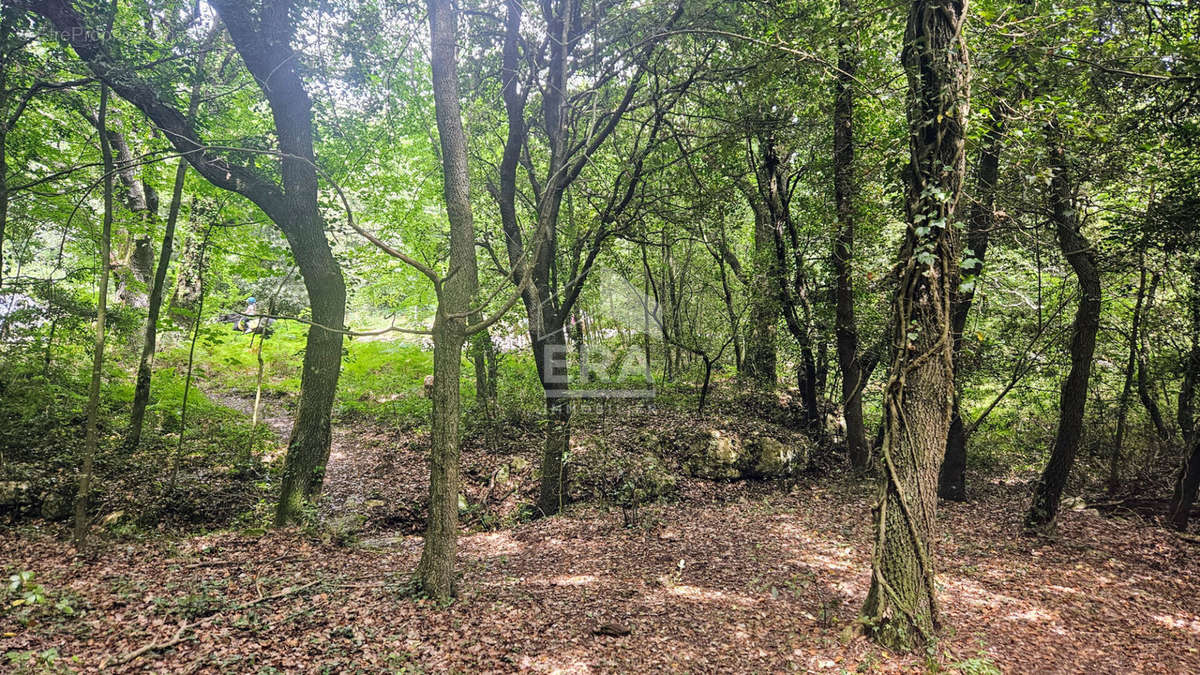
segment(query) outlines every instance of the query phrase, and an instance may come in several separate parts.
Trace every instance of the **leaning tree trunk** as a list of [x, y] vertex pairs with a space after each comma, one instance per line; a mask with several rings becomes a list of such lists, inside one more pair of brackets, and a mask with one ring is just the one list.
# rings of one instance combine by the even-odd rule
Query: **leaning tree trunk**
[[968, 64], [961, 30], [967, 9], [963, 0], [913, 0], [901, 55], [909, 83], [908, 114], [911, 159], [906, 171], [908, 226], [902, 250], [893, 328], [895, 351], [884, 395], [886, 428], [880, 452], [883, 475], [875, 508], [875, 547], [872, 559], [872, 581], [863, 611], [863, 624], [878, 641], [892, 648], [908, 651], [932, 642], [939, 623], [932, 555], [937, 477], [949, 426], [953, 393], [952, 342], [950, 319], [951, 288], [959, 262], [952, 230], [964, 175], [964, 135], [968, 106]]
[[156, 349], [157, 337], [157, 326], [163, 299], [163, 292], [172, 251], [175, 229], [178, 217], [188, 162], [180, 158], [175, 176], [171, 200], [157, 267], [148, 299], [148, 312], [142, 348], [137, 371], [129, 426], [125, 440], [125, 449], [131, 452], [136, 449], [140, 441], [151, 388], [151, 363]]
[[455, 592], [454, 564], [458, 526], [460, 389], [462, 351], [466, 336], [466, 322], [477, 287], [473, 218], [470, 204], [466, 144], [461, 118], [456, 61], [457, 16], [451, 0], [430, 0], [428, 4], [431, 40], [431, 59], [436, 118], [441, 143], [444, 179], [444, 193], [451, 230], [449, 273], [442, 283], [434, 326], [434, 376], [430, 466], [430, 504], [422, 556], [416, 572], [417, 581], [424, 593], [442, 602]]
[[1071, 367], [1061, 389], [1059, 422], [1055, 440], [1048, 462], [1035, 489], [1035, 494], [1025, 521], [1026, 529], [1045, 530], [1053, 527], [1061, 500], [1080, 442], [1090, 373], [1101, 309], [1101, 294], [1100, 279], [1090, 242], [1081, 233], [1077, 210], [1073, 198], [1074, 189], [1065, 148], [1056, 122], [1051, 122], [1048, 128], [1050, 147], [1050, 162], [1053, 173], [1050, 188], [1050, 204], [1061, 250], [1074, 271], [1080, 285], [1080, 298], [1073, 325], [1070, 349]]
[[[857, 182], [854, 175], [854, 82], [857, 69], [857, 54], [848, 39], [843, 37], [840, 46], [833, 124], [834, 128], [834, 190], [838, 224], [831, 261], [836, 280], [835, 296], [836, 312], [835, 320], [836, 348], [840, 370], [847, 453], [851, 466], [860, 472], [870, 465], [870, 449], [867, 443], [862, 404], [862, 392], [865, 384], [860, 361], [852, 279], [852, 265], [856, 216], [854, 202], [857, 191]], [[858, 13], [855, 0], [840, 0], [841, 20], [848, 21]]]
[[962, 267], [962, 282], [952, 289], [952, 307], [951, 311], [956, 387], [945, 453], [939, 473], [939, 498], [965, 502], [966, 434], [960, 408], [961, 388], [959, 358], [963, 343], [963, 334], [974, 297], [974, 288], [982, 269], [989, 243], [990, 235], [996, 224], [995, 203], [999, 169], [999, 157], [1004, 134], [1004, 120], [999, 104], [993, 107], [977, 170], [977, 200], [970, 210], [967, 234], [967, 244]]

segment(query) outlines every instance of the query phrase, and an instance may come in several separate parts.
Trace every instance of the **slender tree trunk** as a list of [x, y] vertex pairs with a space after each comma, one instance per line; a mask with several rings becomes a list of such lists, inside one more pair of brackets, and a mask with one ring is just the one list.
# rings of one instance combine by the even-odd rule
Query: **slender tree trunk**
[[1071, 367], [1061, 389], [1059, 422], [1054, 445], [1046, 466], [1035, 489], [1035, 494], [1024, 524], [1030, 530], [1044, 530], [1053, 527], [1061, 500], [1081, 439], [1090, 373], [1101, 309], [1101, 294], [1100, 279], [1090, 242], [1080, 233], [1080, 223], [1074, 201], [1074, 187], [1064, 144], [1056, 122], [1051, 122], [1048, 128], [1052, 173], [1050, 204], [1061, 250], [1074, 271], [1080, 285], [1080, 299], [1073, 325], [1070, 350]]
[[[775, 306], [782, 315], [789, 331], [800, 347], [800, 363], [798, 368], [797, 381], [803, 403], [805, 426], [811, 430], [821, 429], [818, 402], [818, 374], [810, 328], [812, 324], [811, 310], [807, 299], [808, 287], [804, 261], [790, 211], [789, 181], [784, 160], [780, 157], [774, 134], [766, 133], [760, 139], [759, 145], [762, 151], [762, 164], [759, 170], [759, 188], [774, 247], [776, 266], [771, 270]], [[792, 275], [790, 282], [787, 274], [789, 245], [791, 250]]]
[[1136, 373], [1140, 326], [1144, 298], [1147, 285], [1147, 272], [1144, 263], [1139, 265], [1139, 283], [1132, 316], [1129, 341], [1129, 352], [1127, 360], [1123, 385], [1118, 405], [1117, 425], [1110, 460], [1106, 486], [1109, 494], [1114, 494], [1120, 489], [1120, 472], [1122, 460], [1122, 451], [1127, 429], [1127, 420]]
[[[185, 373], [185, 383], [180, 413], [179, 434], [175, 453], [171, 465], [167, 491], [167, 495], [174, 495], [177, 482], [178, 471], [183, 459], [188, 415], [188, 405], [190, 398], [190, 391], [193, 377], [195, 350], [202, 324], [205, 295], [205, 286], [203, 274], [198, 280], [199, 293], [196, 306], [196, 318], [191, 329], [191, 336]], [[205, 231], [200, 245], [199, 254], [201, 258], [199, 267], [203, 270], [203, 258], [206, 254], [213, 227], [209, 226]]]
[[974, 296], [974, 289], [982, 270], [990, 239], [990, 234], [996, 223], [995, 202], [999, 172], [999, 162], [1004, 133], [1004, 118], [999, 105], [994, 105], [986, 132], [977, 170], [977, 199], [971, 208], [968, 220], [967, 243], [962, 269], [961, 282], [952, 287], [952, 304], [951, 313], [956, 387], [952, 407], [952, 414], [944, 458], [939, 473], [939, 498], [956, 501], [966, 501], [965, 475], [967, 438], [960, 408], [961, 400], [960, 361], [964, 332]]
[[98, 427], [99, 405], [102, 378], [106, 329], [107, 298], [109, 281], [111, 237], [113, 217], [113, 172], [114, 162], [107, 136], [103, 131], [106, 127], [109, 95], [107, 86], [101, 85], [98, 119], [101, 130], [99, 140], [103, 162], [103, 197], [104, 209], [98, 261], [99, 274], [94, 348], [86, 414], [86, 432], [83, 465], [79, 475], [78, 490], [74, 505], [73, 540], [77, 550], [84, 549], [90, 523], [88, 504], [93, 476], [95, 458], [98, 453]]
[[148, 315], [145, 328], [143, 346], [138, 366], [129, 427], [125, 441], [125, 449], [131, 453], [139, 445], [144, 423], [145, 413], [150, 398], [152, 372], [151, 363], [155, 353], [157, 337], [157, 326], [163, 299], [167, 273], [172, 253], [174, 234], [179, 213], [187, 167], [186, 160], [180, 158], [176, 171], [171, 200], [157, 267], [148, 300]]
[[932, 549], [935, 523], [937, 474], [949, 428], [953, 391], [952, 343], [950, 310], [951, 288], [959, 262], [952, 228], [962, 187], [965, 164], [963, 149], [968, 103], [968, 61], [962, 30], [967, 5], [960, 0], [914, 0], [910, 6], [902, 57], [909, 84], [908, 115], [911, 159], [906, 171], [906, 214], [909, 223], [903, 245], [893, 325], [895, 350], [884, 396], [886, 429], [879, 453], [883, 474], [875, 507], [875, 548], [872, 560], [872, 581], [863, 611], [864, 624], [875, 638], [889, 647], [907, 651], [931, 642], [939, 626]]
[[428, 0], [431, 43], [431, 59], [436, 116], [441, 145], [444, 179], [444, 193], [450, 225], [450, 270], [442, 284], [434, 327], [434, 380], [430, 467], [430, 505], [422, 556], [415, 575], [419, 585], [431, 597], [443, 602], [455, 593], [454, 565], [458, 525], [459, 464], [460, 384], [462, 351], [466, 336], [466, 323], [477, 288], [474, 227], [470, 202], [466, 144], [460, 111], [456, 57], [457, 15], [451, 0]]
[[[13, 35], [12, 24], [15, 12], [0, 10], [0, 289], [2, 289], [5, 271], [3, 249], [7, 228], [10, 198], [8, 181], [7, 142], [9, 131], [9, 117], [10, 113], [8, 79], [12, 52], [8, 48], [9, 41]], [[3, 329], [7, 330], [7, 317]]]
[[[831, 262], [835, 277], [835, 328], [837, 356], [841, 373], [842, 406], [846, 427], [846, 446], [850, 464], [857, 471], [865, 470], [870, 464], [870, 449], [867, 443], [862, 406], [862, 392], [865, 384], [860, 363], [852, 277], [856, 213], [854, 201], [857, 193], [857, 182], [854, 175], [854, 89], [858, 62], [855, 48], [847, 37], [852, 32], [845, 26], [839, 46], [839, 58], [833, 121], [834, 129], [834, 189], [838, 223]], [[840, 0], [840, 15], [843, 22], [857, 16], [857, 0]]]
[[[1143, 331], [1137, 347], [1138, 352], [1136, 382], [1139, 399], [1147, 411], [1160, 442], [1165, 444], [1170, 441], [1171, 433], [1165, 422], [1157, 401], [1150, 388], [1147, 357], [1145, 345], [1145, 331]], [[1151, 273], [1149, 287], [1146, 293], [1145, 304], [1143, 312], [1144, 316], [1151, 316], [1161, 275], [1158, 271]]]

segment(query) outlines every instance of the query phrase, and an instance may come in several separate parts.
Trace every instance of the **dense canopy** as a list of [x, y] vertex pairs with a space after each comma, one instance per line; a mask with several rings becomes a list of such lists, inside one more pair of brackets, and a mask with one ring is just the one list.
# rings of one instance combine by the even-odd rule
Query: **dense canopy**
[[1200, 6], [1190, 0], [721, 2], [705, 0], [426, 0], [0, 0], [0, 538], [6, 586], [0, 646], [14, 669], [292, 670], [739, 670], [1200, 671], [1200, 573], [1189, 523], [1200, 482], [1200, 238]]

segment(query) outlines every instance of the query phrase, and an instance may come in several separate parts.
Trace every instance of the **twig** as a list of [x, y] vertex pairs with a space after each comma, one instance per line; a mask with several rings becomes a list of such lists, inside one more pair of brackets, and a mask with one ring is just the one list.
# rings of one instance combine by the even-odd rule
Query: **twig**
[[[164, 650], [190, 638], [185, 637], [187, 632], [208, 621], [218, 614], [214, 614], [190, 623], [182, 624], [172, 638], [163, 642], [153, 642], [122, 656], [108, 659], [101, 664], [100, 668], [104, 669], [110, 665], [121, 665], [131, 662], [148, 653]], [[300, 586], [289, 587], [279, 592], [230, 608], [233, 611], [240, 611], [268, 601], [292, 595], [320, 583], [320, 579]]]

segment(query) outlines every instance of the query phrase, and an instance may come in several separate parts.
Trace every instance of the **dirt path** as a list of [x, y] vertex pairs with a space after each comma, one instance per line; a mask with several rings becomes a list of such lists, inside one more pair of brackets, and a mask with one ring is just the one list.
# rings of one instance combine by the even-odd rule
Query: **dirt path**
[[[265, 396], [260, 401], [259, 422], [268, 426], [284, 443], [290, 436], [293, 424], [293, 416], [278, 399]], [[249, 420], [253, 419], [253, 412], [254, 400], [253, 395], [247, 397], [229, 392], [206, 391], [205, 395], [213, 402], [243, 414]]]

